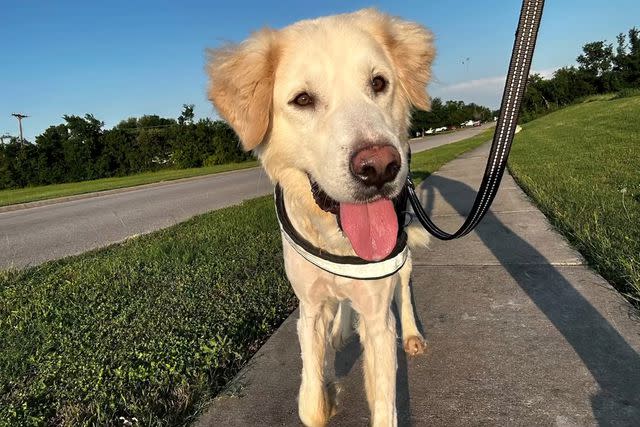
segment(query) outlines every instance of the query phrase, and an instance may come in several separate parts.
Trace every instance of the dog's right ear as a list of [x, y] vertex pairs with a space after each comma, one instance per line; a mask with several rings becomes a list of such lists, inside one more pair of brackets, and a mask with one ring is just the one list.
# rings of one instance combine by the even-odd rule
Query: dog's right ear
[[209, 78], [208, 96], [222, 117], [228, 121], [240, 138], [243, 148], [247, 151], [254, 149], [264, 140], [269, 131], [272, 111], [274, 76], [277, 62], [276, 31], [266, 29], [252, 35], [247, 41], [237, 45], [230, 45], [217, 49], [208, 50], [208, 58], [207, 70]]

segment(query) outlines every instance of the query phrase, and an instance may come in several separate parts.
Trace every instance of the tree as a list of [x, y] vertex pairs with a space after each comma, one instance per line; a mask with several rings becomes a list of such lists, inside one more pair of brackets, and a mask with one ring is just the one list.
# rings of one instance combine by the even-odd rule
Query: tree
[[109, 130], [103, 130], [104, 124], [89, 113], [84, 116], [66, 115], [63, 123], [48, 128], [36, 138], [36, 145], [22, 144], [14, 138], [9, 144], [0, 145], [0, 189], [31, 185], [57, 183], [123, 175], [169, 167], [194, 167], [247, 160], [250, 156], [241, 149], [238, 137], [227, 123], [208, 119], [194, 120], [194, 105], [185, 103], [179, 119], [165, 118], [155, 115], [147, 115], [137, 118], [133, 117], [122, 121]]
[[564, 67], [555, 71], [553, 77], [549, 82], [552, 93], [558, 106], [564, 106], [569, 104], [579, 98], [595, 93], [596, 89], [588, 81], [584, 80], [578, 71], [575, 67]]
[[613, 44], [606, 44], [606, 41], [598, 41], [585, 44], [583, 47], [583, 53], [576, 58], [579, 65], [578, 70], [584, 74], [583, 78], [593, 86], [598, 93], [611, 91], [620, 89], [616, 85], [616, 80], [612, 73], [614, 61]]
[[2, 156], [0, 156], [0, 172], [3, 172], [0, 176], [0, 182], [6, 188], [15, 188], [24, 187], [36, 181], [36, 146], [25, 140], [26, 144], [18, 139], [20, 138], [12, 137], [9, 143], [2, 146]]
[[38, 184], [48, 184], [66, 181], [67, 165], [65, 158], [65, 148], [69, 135], [69, 131], [66, 125], [62, 124], [56, 126], [51, 126], [45, 130], [42, 134], [36, 137], [36, 143], [38, 150], [37, 162]]
[[627, 83], [634, 88], [640, 86], [640, 30], [634, 27], [628, 31], [630, 50], [627, 59], [627, 70], [628, 68]]
[[69, 181], [78, 181], [99, 178], [95, 170], [94, 165], [101, 153], [102, 149], [102, 128], [105, 124], [98, 120], [91, 114], [86, 114], [84, 118], [73, 115], [67, 115], [63, 116], [68, 130], [68, 137], [64, 144], [64, 155], [67, 166], [66, 179]]
[[181, 114], [178, 119], [178, 124], [182, 126], [186, 124], [193, 124], [194, 118], [194, 104], [183, 104], [183, 109]]
[[620, 33], [617, 38], [618, 45], [616, 49], [616, 55], [614, 59], [614, 64], [613, 68], [622, 86], [627, 87], [636, 87], [640, 86], [640, 30], [634, 27], [628, 31], [628, 43], [625, 34]]
[[208, 124], [211, 126], [213, 136], [212, 141], [212, 145], [214, 148], [213, 153], [205, 159], [205, 165], [222, 164], [232, 162], [240, 162], [250, 159], [251, 155], [242, 149], [240, 141], [238, 137], [231, 127], [225, 121], [215, 121]]
[[613, 61], [613, 48], [612, 44], [605, 44], [605, 41], [598, 41], [585, 44], [583, 47], [583, 53], [578, 56], [576, 60], [580, 65], [579, 69], [594, 77], [597, 77], [611, 70]]
[[131, 148], [135, 145], [135, 137], [134, 132], [130, 132], [127, 127], [120, 127], [119, 126], [107, 131], [103, 135], [103, 150], [95, 165], [98, 174], [103, 177], [122, 176], [132, 173], [134, 169], [131, 164], [130, 159]]

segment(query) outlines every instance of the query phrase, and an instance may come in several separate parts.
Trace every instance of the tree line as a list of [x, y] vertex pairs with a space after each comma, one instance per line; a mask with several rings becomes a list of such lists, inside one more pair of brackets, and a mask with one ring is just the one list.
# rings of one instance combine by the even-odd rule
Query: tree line
[[545, 79], [538, 74], [530, 75], [521, 110], [520, 118], [525, 122], [572, 103], [581, 98], [592, 95], [630, 90], [640, 88], [640, 30], [634, 27], [626, 33], [621, 33], [617, 36], [616, 45], [602, 41], [598, 41], [587, 43], [582, 47], [582, 52], [576, 59], [578, 66], [563, 67], [555, 71], [551, 79]]
[[[0, 144], [0, 189], [52, 184], [121, 176], [167, 168], [185, 168], [206, 166], [248, 160], [251, 155], [242, 151], [237, 135], [225, 121], [205, 119], [194, 121], [194, 105], [184, 105], [181, 115], [176, 119], [149, 115], [123, 120], [111, 129], [104, 129], [104, 123], [91, 114], [83, 116], [65, 115], [63, 123], [51, 126], [35, 138], [35, 144], [12, 137], [8, 144]], [[470, 119], [479, 120], [490, 120], [494, 115], [488, 108], [459, 101], [442, 101], [438, 98], [434, 98], [431, 112], [415, 111], [413, 117], [412, 133], [435, 127], [457, 125]]]
[[184, 105], [181, 115], [176, 119], [149, 115], [123, 120], [111, 129], [105, 130], [104, 123], [90, 114], [84, 116], [64, 115], [64, 123], [47, 128], [42, 134], [37, 136], [34, 144], [14, 138], [7, 144], [0, 144], [0, 189], [17, 188], [28, 186], [80, 181], [125, 175], [168, 168], [184, 168], [206, 166], [247, 160], [251, 156], [242, 151], [236, 134], [226, 122], [207, 119], [194, 120], [194, 105]]
[[480, 121], [487, 121], [492, 120], [494, 116], [497, 116], [497, 112], [493, 111], [488, 108], [474, 103], [466, 104], [462, 101], [455, 101], [451, 100], [444, 102], [437, 97], [432, 100], [431, 111], [424, 111], [414, 110], [412, 116], [412, 125], [410, 131], [411, 136], [415, 136], [417, 132], [433, 128], [459, 126], [464, 122], [469, 120]]

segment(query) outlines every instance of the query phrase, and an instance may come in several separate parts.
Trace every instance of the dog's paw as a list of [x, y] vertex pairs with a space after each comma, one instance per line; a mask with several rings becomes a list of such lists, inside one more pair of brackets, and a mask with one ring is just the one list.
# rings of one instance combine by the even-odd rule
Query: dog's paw
[[418, 249], [427, 248], [429, 244], [430, 240], [430, 235], [420, 224], [412, 223], [406, 229], [407, 238], [407, 242], [408, 246], [412, 249]]
[[299, 400], [299, 416], [303, 424], [308, 427], [325, 427], [328, 423], [329, 419], [337, 413], [339, 396], [342, 390], [340, 384], [336, 382], [330, 382], [323, 390], [322, 397], [317, 401], [309, 401], [305, 399]]
[[420, 336], [414, 336], [409, 337], [404, 340], [403, 345], [404, 351], [410, 356], [416, 356], [424, 353], [427, 348], [425, 340]]

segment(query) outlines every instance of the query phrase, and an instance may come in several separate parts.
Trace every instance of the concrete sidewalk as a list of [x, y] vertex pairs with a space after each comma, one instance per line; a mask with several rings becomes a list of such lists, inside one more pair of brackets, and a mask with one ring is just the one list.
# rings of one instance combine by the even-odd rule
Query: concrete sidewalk
[[[428, 354], [410, 360], [399, 350], [397, 382], [399, 425], [524, 425], [580, 426], [585, 425], [640, 425], [640, 323], [630, 305], [600, 277], [584, 265], [583, 259], [557, 234], [507, 173], [492, 209], [475, 232], [461, 240], [450, 242], [433, 241], [429, 249], [415, 253], [413, 286], [415, 307], [429, 345]], [[196, 425], [204, 426], [299, 426], [296, 400], [301, 367], [294, 312], [220, 397], [214, 400]], [[468, 213], [481, 178], [488, 150], [486, 145], [451, 162], [423, 183], [423, 200], [438, 225], [453, 231]], [[327, 371], [338, 376], [343, 388], [339, 412], [329, 424], [333, 426], [366, 426], [369, 418], [363, 387], [359, 344], [355, 340], [336, 355], [329, 354]]]

